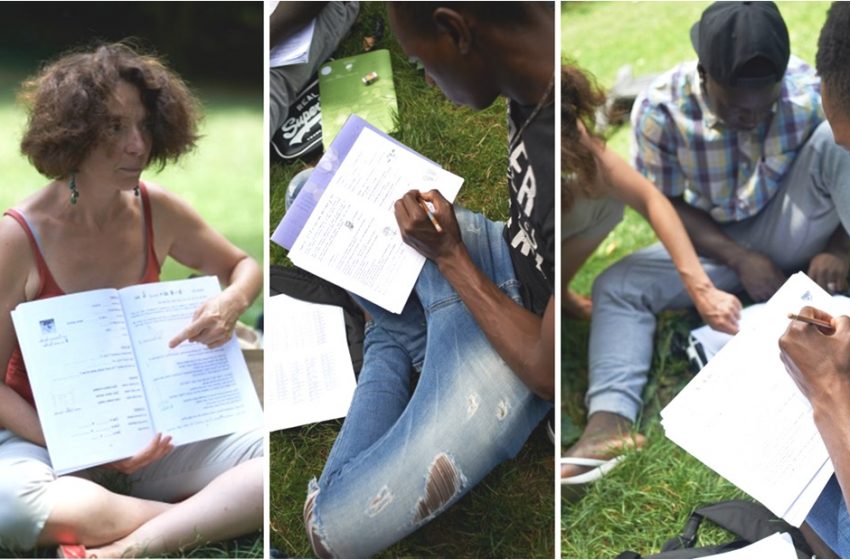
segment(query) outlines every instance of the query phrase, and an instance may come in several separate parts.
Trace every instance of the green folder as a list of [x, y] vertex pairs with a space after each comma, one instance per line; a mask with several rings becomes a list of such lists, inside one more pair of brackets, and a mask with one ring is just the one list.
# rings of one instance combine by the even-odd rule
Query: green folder
[[[394, 132], [397, 112], [397, 102], [389, 50], [382, 49], [325, 63], [319, 70], [319, 85], [323, 144], [326, 151], [350, 114], [354, 113], [382, 131], [388, 133]], [[373, 72], [376, 76], [370, 84], [364, 82]]]

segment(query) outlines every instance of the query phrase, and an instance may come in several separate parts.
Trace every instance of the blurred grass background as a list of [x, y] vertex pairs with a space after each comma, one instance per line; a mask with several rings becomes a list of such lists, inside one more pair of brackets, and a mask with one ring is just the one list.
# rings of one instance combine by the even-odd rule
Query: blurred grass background
[[[661, 314], [655, 338], [655, 352], [644, 397], [645, 406], [638, 427], [649, 439], [644, 451], [631, 454], [630, 458], [601, 481], [581, 492], [565, 491], [562, 497], [561, 553], [564, 558], [612, 558], [627, 548], [645, 554], [658, 551], [665, 541], [679, 533], [692, 510], [706, 503], [745, 496], [737, 489], [665, 438], [658, 421], [658, 412], [693, 376], [683, 351], [689, 330], [700, 323], [696, 311], [674, 311]], [[562, 57], [591, 73], [606, 90], [614, 84], [619, 67], [631, 64], [634, 76], [664, 72], [679, 63], [696, 58], [689, 40], [689, 29], [710, 3], [706, 2], [566, 2], [561, 4]], [[566, 449], [579, 436], [586, 420], [583, 400], [587, 385], [588, 323], [564, 319], [562, 327], [561, 449]], [[572, 282], [573, 289], [588, 296], [595, 276], [621, 257], [656, 241], [653, 231], [639, 214], [627, 208], [624, 221], [607, 237]], [[829, 2], [779, 2], [778, 6], [789, 29], [792, 52], [813, 65], [818, 36]], [[609, 136], [607, 144], [629, 162], [632, 131], [628, 124]], [[732, 538], [719, 529], [700, 532], [700, 544], [723, 542]]]
[[[424, 527], [379, 555], [384, 558], [550, 558], [554, 556], [554, 513], [553, 448], [542, 427], [535, 431], [517, 458], [499, 466], [457, 504]], [[451, 104], [439, 90], [426, 84], [422, 72], [405, 58], [386, 23], [386, 32], [375, 48], [390, 49], [399, 109], [398, 130], [393, 137], [466, 179], [456, 202], [496, 220], [506, 219], [508, 206], [506, 177], [507, 167], [506, 103], [501, 99], [488, 109], [477, 113]], [[293, 557], [313, 555], [304, 533], [301, 513], [308, 479], [319, 476], [342, 421], [333, 421], [271, 433], [270, 492], [270, 545]], [[386, 20], [385, 7], [381, 2], [361, 2], [361, 11], [349, 35], [334, 56], [339, 58], [360, 53], [362, 36], [372, 34], [377, 19]], [[273, 164], [271, 168], [270, 227], [273, 232], [284, 213], [284, 196], [289, 180], [309, 163], [298, 162], [293, 164]], [[271, 242], [270, 259], [273, 264], [286, 264], [285, 251]]]

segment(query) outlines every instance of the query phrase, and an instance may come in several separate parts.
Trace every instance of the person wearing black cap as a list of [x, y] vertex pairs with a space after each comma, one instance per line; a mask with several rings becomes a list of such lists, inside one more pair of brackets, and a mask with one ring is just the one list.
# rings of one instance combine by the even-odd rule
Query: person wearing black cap
[[[755, 301], [767, 300], [784, 282], [788, 273], [802, 269], [827, 290], [838, 293], [847, 289], [850, 217], [850, 156], [836, 145], [820, 105], [820, 84], [812, 68], [790, 53], [789, 34], [777, 7], [772, 2], [716, 2], [707, 8], [691, 30], [691, 40], [699, 60], [681, 64], [659, 77], [635, 102], [632, 113], [636, 167], [670, 199], [686, 227], [708, 276], [717, 288], [728, 292], [745, 291]], [[589, 354], [588, 425], [578, 443], [567, 454], [574, 457], [616, 461], [617, 450], [633, 441], [628, 433], [641, 407], [641, 393], [651, 364], [656, 312], [690, 306], [689, 298], [667, 252], [658, 243], [624, 258], [595, 279]], [[611, 352], [611, 341], [617, 341], [617, 352]]]
[[[779, 341], [785, 367], [812, 405], [814, 419], [836, 471], [807, 517], [804, 532], [814, 551], [821, 543], [829, 549], [818, 553], [818, 557], [850, 557], [850, 516], [847, 506], [850, 501], [850, 318], [843, 316], [834, 318], [820, 310], [805, 307], [799, 314], [817, 317], [832, 323], [834, 329], [822, 330], [794, 320]], [[850, 3], [835, 2], [830, 9], [819, 39], [816, 66], [822, 81], [823, 108], [833, 130], [836, 143], [850, 150], [850, 25]], [[805, 531], [808, 526], [818, 538]]]

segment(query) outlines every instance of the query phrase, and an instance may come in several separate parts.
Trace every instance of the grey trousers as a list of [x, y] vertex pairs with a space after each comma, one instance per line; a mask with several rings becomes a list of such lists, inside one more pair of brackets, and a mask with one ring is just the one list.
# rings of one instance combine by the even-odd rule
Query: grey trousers
[[278, 128], [282, 126], [291, 104], [299, 92], [317, 71], [320, 65], [326, 61], [335, 50], [354, 22], [359, 10], [359, 2], [329, 2], [316, 18], [316, 23], [307, 63], [286, 66], [270, 69], [270, 138]]
[[[592, 291], [593, 308], [589, 349], [589, 387], [586, 399], [589, 414], [599, 411], [613, 412], [635, 421], [642, 405], [641, 395], [651, 363], [656, 316], [662, 310], [690, 307], [692, 303], [669, 255], [660, 242], [625, 257], [613, 265], [596, 279]], [[828, 122], [820, 125], [797, 155], [774, 197], [756, 216], [740, 222], [721, 225], [722, 229], [740, 245], [767, 255], [786, 273], [807, 269], [810, 259], [822, 251], [839, 224], [850, 232], [850, 153], [835, 144]], [[742, 286], [735, 272], [714, 260], [700, 258], [704, 270], [719, 289], [732, 292], [740, 291]]]

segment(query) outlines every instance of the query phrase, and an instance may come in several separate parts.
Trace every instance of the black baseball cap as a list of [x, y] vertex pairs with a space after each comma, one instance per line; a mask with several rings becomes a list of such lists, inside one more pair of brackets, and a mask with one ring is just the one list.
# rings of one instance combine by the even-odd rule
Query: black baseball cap
[[[709, 6], [703, 13], [699, 21], [692, 26], [690, 34], [692, 43], [701, 64], [715, 81], [724, 86], [758, 88], [768, 86], [781, 81], [787, 67], [790, 55], [790, 42], [787, 27], [776, 5], [772, 2], [736, 2], [718, 1]], [[746, 64], [760, 57], [764, 63], [748, 66]]]

